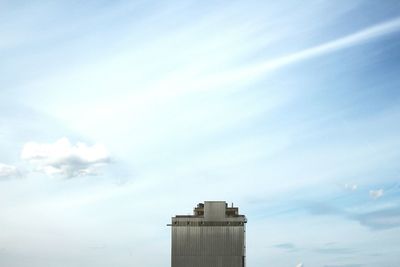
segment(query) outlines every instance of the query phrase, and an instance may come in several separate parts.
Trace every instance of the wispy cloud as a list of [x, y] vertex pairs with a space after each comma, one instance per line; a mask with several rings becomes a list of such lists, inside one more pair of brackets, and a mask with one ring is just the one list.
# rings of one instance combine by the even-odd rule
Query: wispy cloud
[[[312, 214], [317, 215], [330, 215], [339, 216], [343, 218], [359, 222], [360, 224], [369, 228], [373, 230], [383, 230], [398, 227], [400, 227], [400, 207], [385, 207], [374, 211], [364, 212], [360, 213], [347, 211], [333, 206], [326, 203], [311, 204], [307, 208]], [[321, 252], [328, 252], [331, 250], [321, 250]]]
[[370, 190], [369, 194], [371, 198], [376, 199], [380, 198], [384, 195], [384, 191], [383, 189], [379, 189], [377, 190]]
[[355, 252], [351, 249], [346, 248], [332, 247], [325, 247], [323, 248], [318, 248], [314, 250], [315, 252], [325, 254], [351, 254]]
[[385, 208], [380, 210], [354, 215], [353, 218], [358, 221], [363, 225], [375, 230], [381, 230], [393, 228], [400, 227], [400, 207], [394, 207], [390, 208]]
[[331, 53], [367, 42], [400, 30], [400, 17], [392, 20], [375, 25], [354, 33], [320, 45], [316, 46], [297, 52], [281, 57], [263, 62], [250, 67], [244, 68], [228, 75], [230, 78], [237, 79], [245, 79], [255, 77], [267, 72], [276, 70], [283, 67], [322, 55]]
[[358, 185], [356, 184], [345, 184], [344, 187], [346, 190], [352, 191], [356, 191], [358, 189]]
[[275, 248], [283, 249], [288, 251], [292, 251], [291, 252], [296, 250], [296, 246], [292, 243], [282, 243], [274, 245]]
[[0, 163], [0, 180], [3, 179], [9, 178], [18, 177], [21, 175], [16, 166], [6, 164], [2, 163]]
[[[176, 97], [178, 95], [193, 91], [207, 91], [224, 88], [230, 86], [248, 82], [250, 80], [256, 79], [269, 72], [277, 70], [289, 65], [320, 56], [365, 43], [400, 30], [400, 18], [396, 18], [367, 28], [346, 36], [297, 52], [273, 59], [266, 60], [260, 63], [254, 63], [243, 67], [226, 69], [217, 73], [205, 73], [200, 71], [196, 68], [186, 66], [190, 71], [185, 69], [173, 74], [151, 86], [154, 90], [145, 93], [145, 99]], [[170, 88], [167, 90], [163, 89]]]

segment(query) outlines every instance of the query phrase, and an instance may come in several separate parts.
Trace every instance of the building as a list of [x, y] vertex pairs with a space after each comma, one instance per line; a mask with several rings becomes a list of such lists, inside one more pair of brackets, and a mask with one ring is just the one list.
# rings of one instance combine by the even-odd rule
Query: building
[[206, 201], [203, 203], [199, 203], [194, 209], [194, 215], [178, 215], [172, 218], [172, 224], [170, 224], [172, 231], [172, 267], [245, 267], [245, 225], [247, 221], [245, 215], [239, 215], [239, 211], [237, 207], [228, 207], [227, 203], [223, 201]]

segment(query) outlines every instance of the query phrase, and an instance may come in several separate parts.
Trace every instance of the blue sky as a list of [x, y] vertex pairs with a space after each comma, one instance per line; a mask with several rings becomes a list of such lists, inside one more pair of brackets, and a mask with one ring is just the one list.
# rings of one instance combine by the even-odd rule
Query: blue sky
[[173, 215], [190, 213], [196, 204], [205, 200], [224, 200], [235, 203], [248, 218], [247, 235], [247, 266], [350, 267], [397, 266], [400, 261], [399, 241], [400, 235], [400, 91], [400, 3], [396, 1], [356, 1], [349, 1], [54, 1], [0, 1], [0, 230], [0, 265], [13, 267], [26, 266], [55, 267], [88, 266], [170, 266], [170, 234], [167, 225]]

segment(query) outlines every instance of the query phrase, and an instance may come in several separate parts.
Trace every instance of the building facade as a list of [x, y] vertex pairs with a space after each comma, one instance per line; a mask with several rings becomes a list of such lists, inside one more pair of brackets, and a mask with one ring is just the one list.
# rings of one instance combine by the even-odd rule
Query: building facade
[[170, 225], [172, 229], [172, 267], [245, 267], [245, 225], [247, 221], [245, 215], [240, 215], [237, 207], [228, 207], [227, 203], [223, 201], [206, 201], [203, 203], [199, 203], [194, 209], [194, 215], [178, 215], [172, 218], [172, 222]]

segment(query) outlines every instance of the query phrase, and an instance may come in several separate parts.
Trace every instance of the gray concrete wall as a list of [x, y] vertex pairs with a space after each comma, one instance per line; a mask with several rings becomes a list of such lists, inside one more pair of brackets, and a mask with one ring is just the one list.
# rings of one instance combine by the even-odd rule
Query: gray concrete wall
[[172, 226], [172, 267], [243, 267], [245, 252], [245, 230], [244, 225], [240, 226]]

